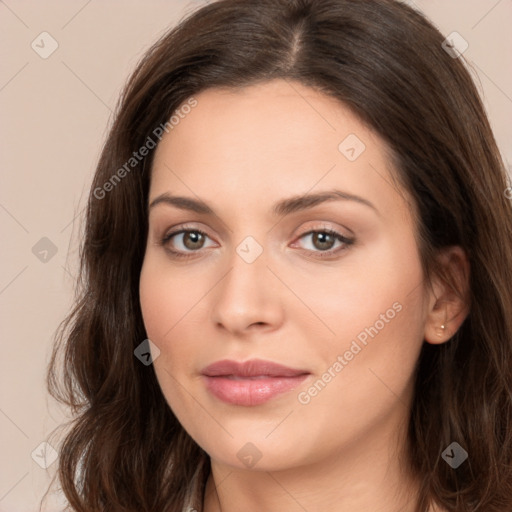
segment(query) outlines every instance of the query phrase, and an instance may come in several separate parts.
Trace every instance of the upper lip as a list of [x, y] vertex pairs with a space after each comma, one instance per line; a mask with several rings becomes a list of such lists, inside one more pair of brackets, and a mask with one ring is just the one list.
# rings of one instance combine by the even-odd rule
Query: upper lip
[[254, 359], [243, 362], [239, 362], [231, 360], [221, 360], [213, 363], [204, 368], [201, 373], [206, 376], [213, 377], [225, 376], [248, 377], [264, 376], [273, 377], [294, 377], [300, 375], [308, 374], [309, 372], [303, 369], [297, 369], [288, 367], [269, 361], [257, 359]]

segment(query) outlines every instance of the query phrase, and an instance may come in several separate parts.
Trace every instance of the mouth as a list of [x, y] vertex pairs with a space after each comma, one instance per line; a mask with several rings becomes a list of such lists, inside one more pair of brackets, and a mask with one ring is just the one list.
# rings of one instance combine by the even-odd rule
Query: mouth
[[230, 360], [223, 360], [212, 364], [203, 369], [201, 373], [206, 387], [215, 397], [226, 403], [242, 406], [254, 406], [262, 404], [277, 396], [290, 391], [297, 387], [311, 373], [306, 370], [291, 368], [268, 361], [254, 359], [241, 363]]

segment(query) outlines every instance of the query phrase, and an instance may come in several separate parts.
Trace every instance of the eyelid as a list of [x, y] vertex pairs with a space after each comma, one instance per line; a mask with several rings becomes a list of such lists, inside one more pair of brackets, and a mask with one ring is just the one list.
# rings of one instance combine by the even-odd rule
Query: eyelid
[[177, 234], [183, 231], [195, 231], [203, 233], [210, 238], [213, 238], [208, 234], [208, 230], [197, 223], [184, 223], [182, 224], [178, 224], [174, 226], [167, 228], [164, 233], [160, 238], [164, 238], [169, 236]]
[[325, 232], [329, 232], [334, 235], [339, 236], [347, 240], [351, 240], [355, 238], [354, 232], [348, 228], [335, 223], [329, 223], [325, 221], [311, 221], [304, 224], [299, 229], [294, 236], [294, 240], [296, 241], [303, 237], [312, 233]]

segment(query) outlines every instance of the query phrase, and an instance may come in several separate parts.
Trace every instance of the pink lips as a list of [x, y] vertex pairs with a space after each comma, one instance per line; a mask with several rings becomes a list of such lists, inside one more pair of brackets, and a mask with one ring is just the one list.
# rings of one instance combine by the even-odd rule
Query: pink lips
[[292, 390], [310, 374], [306, 370], [294, 369], [268, 361], [253, 359], [242, 363], [230, 360], [222, 360], [212, 364], [203, 369], [202, 373], [207, 389], [215, 396], [221, 400], [230, 404], [245, 406], [253, 406], [265, 403], [276, 395]]

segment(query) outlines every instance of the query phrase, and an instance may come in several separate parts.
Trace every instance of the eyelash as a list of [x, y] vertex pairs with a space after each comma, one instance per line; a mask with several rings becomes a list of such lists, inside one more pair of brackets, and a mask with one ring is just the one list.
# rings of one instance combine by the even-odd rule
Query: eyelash
[[[352, 238], [347, 238], [336, 231], [331, 229], [319, 229], [315, 230], [311, 230], [304, 233], [298, 238], [299, 240], [309, 235], [321, 233], [331, 235], [345, 245], [336, 249], [332, 249], [324, 251], [310, 251], [316, 254], [314, 257], [321, 259], [331, 257], [340, 252], [345, 250], [356, 241]], [[209, 238], [206, 232], [196, 228], [184, 229], [183, 228], [167, 234], [161, 239], [159, 245], [164, 246], [166, 250], [170, 253], [173, 258], [185, 260], [195, 255], [200, 250], [194, 251], [182, 252], [171, 249], [167, 246], [168, 242], [176, 235], [188, 233], [198, 233]]]

